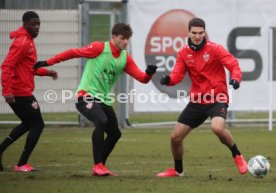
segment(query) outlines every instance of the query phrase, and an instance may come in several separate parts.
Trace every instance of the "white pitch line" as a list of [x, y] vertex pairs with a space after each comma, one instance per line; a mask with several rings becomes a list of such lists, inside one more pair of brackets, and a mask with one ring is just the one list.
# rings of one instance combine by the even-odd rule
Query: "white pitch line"
[[[91, 143], [91, 139], [89, 138], [75, 138], [71, 139], [63, 138], [59, 138], [54, 140], [54, 143]], [[118, 141], [125, 142], [135, 142], [140, 141], [134, 138], [122, 138]], [[47, 140], [42, 140], [44, 139], [40, 140], [40, 143], [53, 143], [53, 141]]]

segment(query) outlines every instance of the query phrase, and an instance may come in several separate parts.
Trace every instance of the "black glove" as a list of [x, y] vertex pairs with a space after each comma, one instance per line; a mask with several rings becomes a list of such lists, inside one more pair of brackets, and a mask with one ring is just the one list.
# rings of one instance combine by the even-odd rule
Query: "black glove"
[[240, 84], [237, 80], [233, 79], [229, 82], [230, 86], [231, 84], [235, 90], [239, 88], [240, 86]]
[[147, 67], [145, 72], [147, 72], [145, 73], [151, 76], [155, 73], [157, 68], [159, 68], [155, 65], [149, 64]]
[[49, 66], [46, 61], [39, 61], [32, 67], [35, 69], [37, 69], [41, 67], [48, 66]]
[[169, 83], [170, 81], [170, 76], [166, 75], [163, 75], [163, 76], [160, 81], [161, 86], [162, 85], [165, 85]]

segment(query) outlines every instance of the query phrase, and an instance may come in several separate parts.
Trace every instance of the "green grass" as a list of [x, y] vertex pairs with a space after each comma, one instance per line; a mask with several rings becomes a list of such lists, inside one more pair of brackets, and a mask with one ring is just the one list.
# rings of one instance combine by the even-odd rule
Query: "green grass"
[[[164, 121], [162, 122], [171, 121], [176, 121], [181, 112], [158, 113], [150, 113], [145, 112], [141, 113], [131, 113], [129, 116], [129, 121], [132, 123], [142, 123], [157, 122]], [[43, 117], [45, 121], [78, 121], [78, 116], [77, 112], [69, 112], [67, 113], [42, 113]], [[235, 118], [240, 119], [267, 119], [268, 117], [268, 113], [266, 112], [235, 112]], [[20, 120], [13, 114], [1, 114], [0, 117], [0, 121], [4, 121], [8, 120], [15, 121]], [[118, 105], [117, 102], [114, 106], [114, 110], [118, 108]], [[276, 116], [276, 112], [275, 111], [273, 115], [274, 120]], [[1, 126], [0, 124], [0, 128], [1, 130]]]
[[172, 112], [170, 113], [134, 113], [130, 114], [129, 119], [130, 122], [133, 123], [145, 123], [158, 122], [175, 121], [177, 120], [180, 113]]
[[[147, 113], [143, 112], [145, 113], [131, 113], [129, 117], [129, 121], [132, 123], [142, 123], [157, 122], [164, 121], [162, 122], [171, 121], [176, 121], [178, 118], [181, 112], [177, 112], [161, 113]], [[268, 119], [269, 115], [268, 116], [268, 112], [250, 112], [242, 111], [240, 112], [235, 112], [234, 117], [237, 119]], [[274, 120], [276, 116], [276, 112], [274, 112], [273, 114]]]
[[[268, 132], [266, 128], [262, 129], [236, 128], [231, 130], [236, 142], [246, 158], [259, 154], [263, 155], [269, 158], [271, 166], [271, 171], [268, 176], [261, 179], [254, 178], [248, 174], [241, 176], [238, 172], [234, 164], [229, 151], [225, 146], [221, 145], [219, 141], [213, 133], [207, 128], [199, 128], [192, 132], [185, 141], [185, 177], [181, 178], [162, 179], [155, 177], [155, 174], [173, 165], [170, 153], [169, 138], [171, 129], [122, 129], [123, 136], [115, 148], [106, 165], [114, 172], [118, 173], [120, 177], [91, 177], [90, 172], [92, 163], [91, 150], [91, 137], [92, 129], [88, 128], [79, 129], [74, 127], [62, 128], [53, 128], [47, 127], [30, 159], [30, 163], [42, 170], [34, 173], [16, 173], [12, 171], [13, 165], [17, 163], [20, 154], [25, 140], [25, 136], [20, 139], [7, 150], [3, 157], [3, 162], [5, 167], [5, 171], [0, 173], [0, 193], [89, 193], [194, 193], [201, 193], [205, 192], [216, 193], [275, 193], [276, 174], [275, 170], [276, 160], [275, 148], [276, 142], [276, 131]], [[1, 141], [10, 131], [6, 129], [0, 129], [0, 136]]]
[[[78, 116], [77, 112], [69, 112], [67, 113], [42, 113], [42, 114], [44, 121], [78, 121]], [[0, 114], [0, 121], [10, 120], [13, 121], [17, 121], [19, 120], [17, 116], [14, 114]]]

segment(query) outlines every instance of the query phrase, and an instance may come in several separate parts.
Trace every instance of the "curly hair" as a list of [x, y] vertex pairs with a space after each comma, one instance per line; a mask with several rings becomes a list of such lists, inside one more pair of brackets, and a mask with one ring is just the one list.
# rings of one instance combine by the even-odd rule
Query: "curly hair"
[[117, 35], [115, 36], [121, 35], [125, 38], [129, 39], [132, 35], [133, 33], [131, 28], [130, 25], [129, 25], [125, 23], [118, 23], [114, 25], [112, 29], [112, 35]]

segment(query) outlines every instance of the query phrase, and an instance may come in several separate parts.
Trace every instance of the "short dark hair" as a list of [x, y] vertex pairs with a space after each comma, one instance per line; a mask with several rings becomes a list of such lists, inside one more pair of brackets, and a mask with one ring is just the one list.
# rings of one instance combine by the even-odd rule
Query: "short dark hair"
[[203, 19], [199, 18], [193, 18], [193, 19], [189, 21], [188, 28], [189, 32], [190, 31], [192, 27], [203, 27], [205, 31], [205, 21]]
[[117, 35], [115, 36], [121, 35], [125, 38], [129, 39], [132, 35], [133, 33], [131, 28], [130, 25], [129, 25], [125, 23], [118, 23], [114, 25], [112, 29], [112, 35]]
[[31, 20], [29, 19], [35, 18], [39, 18], [38, 14], [36, 12], [32, 11], [28, 11], [24, 13], [22, 17], [23, 24], [24, 23], [25, 23], [29, 21]]

